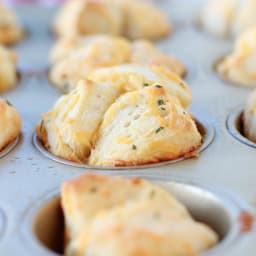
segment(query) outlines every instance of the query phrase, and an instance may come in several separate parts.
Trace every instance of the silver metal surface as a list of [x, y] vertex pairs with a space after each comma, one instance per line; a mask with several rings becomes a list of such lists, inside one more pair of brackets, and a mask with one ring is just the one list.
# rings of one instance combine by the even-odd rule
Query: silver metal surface
[[[54, 155], [48, 151], [47, 151], [38, 138], [35, 132], [33, 134], [32, 140], [34, 145], [39, 152], [43, 155], [49, 159], [63, 164], [80, 168], [90, 169], [97, 170], [133, 170], [149, 168], [153, 168], [160, 167], [166, 165], [170, 165], [190, 158], [192, 158], [188, 156], [186, 157], [181, 157], [177, 159], [169, 161], [163, 161], [159, 163], [134, 166], [116, 167], [105, 167], [82, 164], [77, 163], [63, 159]], [[203, 139], [202, 145], [198, 148], [197, 153], [201, 153], [212, 143], [214, 139], [215, 133], [214, 127], [210, 124], [212, 123], [207, 122], [207, 119], [196, 117], [196, 121], [198, 129], [202, 135]]]
[[248, 146], [252, 147], [256, 149], [256, 143], [250, 140], [243, 135], [242, 126], [242, 118], [243, 112], [241, 108], [237, 109], [239, 110], [234, 111], [228, 115], [226, 123], [227, 128], [229, 132], [234, 138]]
[[[211, 188], [194, 184], [188, 184], [181, 181], [175, 181], [159, 180], [157, 176], [148, 178], [151, 182], [155, 183], [168, 191], [184, 204], [195, 219], [212, 227], [219, 235], [220, 241], [217, 245], [202, 255], [204, 256], [219, 255], [224, 255], [227, 250], [231, 247], [234, 248], [236, 242], [239, 237], [243, 236], [241, 232], [241, 224], [239, 220], [240, 213], [245, 210], [239, 202], [233, 200], [226, 194]], [[25, 220], [22, 224], [22, 232], [21, 234], [27, 246], [41, 254], [46, 255], [57, 255], [59, 254], [56, 248], [56, 238], [60, 238], [63, 237], [63, 228], [59, 226], [64, 225], [64, 220], [59, 218], [63, 217], [60, 206], [59, 187], [45, 196], [36, 200], [28, 209], [24, 214]]]
[[[50, 85], [47, 77], [48, 59], [48, 53], [53, 44], [55, 39], [49, 31], [57, 8], [27, 5], [17, 7], [17, 12], [27, 27], [28, 35], [26, 39], [14, 47], [19, 56], [19, 70], [21, 74], [19, 85], [11, 91], [1, 95], [4, 98], [9, 100], [21, 114], [23, 124], [22, 137], [14, 148], [6, 155], [0, 159], [0, 203], [8, 220], [8, 224], [0, 241], [0, 255], [9, 256], [45, 255], [42, 246], [29, 246], [30, 241], [24, 242], [23, 231], [30, 232], [30, 228], [24, 231], [28, 215], [23, 215], [27, 208], [36, 209], [34, 202], [40, 206], [43, 195], [48, 195], [64, 181], [88, 172], [94, 172], [111, 175], [134, 175], [152, 177], [157, 174], [158, 179], [169, 180], [180, 180], [184, 182], [208, 185], [216, 190], [221, 189], [222, 193], [216, 198], [225, 200], [227, 193], [233, 202], [239, 202], [239, 207], [250, 211], [256, 215], [256, 164], [255, 159], [256, 149], [233, 138], [227, 127], [227, 117], [239, 106], [243, 106], [250, 89], [239, 86], [231, 86], [220, 78], [213, 70], [213, 65], [217, 59], [222, 57], [233, 49], [233, 42], [229, 39], [219, 39], [205, 33], [194, 27], [194, 22], [205, 0], [162, 0], [157, 2], [174, 22], [174, 31], [171, 36], [157, 43], [158, 47], [166, 52], [184, 61], [188, 66], [188, 74], [185, 79], [191, 88], [193, 96], [193, 103], [190, 109], [195, 116], [202, 118], [215, 128], [215, 139], [199, 157], [151, 168], [144, 166], [140, 169], [110, 170], [95, 170], [90, 167], [86, 169], [68, 165], [48, 159], [33, 146], [32, 141], [35, 125], [40, 121], [40, 115], [49, 110], [61, 94], [57, 89]], [[216, 256], [255, 256], [256, 246], [256, 228], [237, 239], [234, 246], [224, 247]], [[199, 206], [210, 212], [212, 217], [219, 214], [208, 207], [202, 197], [198, 197], [196, 201], [191, 197], [183, 199], [189, 203], [189, 207]], [[231, 205], [225, 202], [225, 208], [229, 213], [233, 209]], [[197, 190], [198, 195], [209, 197], [207, 193]], [[180, 192], [180, 195], [189, 195], [189, 193]], [[219, 222], [220, 218], [216, 216], [215, 221]], [[26, 236], [27, 240], [36, 238]], [[215, 251], [211, 255], [216, 255]]]
[[1, 240], [4, 234], [6, 227], [7, 219], [6, 221], [6, 216], [3, 210], [0, 208], [0, 240]]
[[2, 150], [0, 152], [0, 158], [2, 158], [15, 148], [15, 147], [18, 143], [21, 135], [18, 136], [18, 137], [9, 144]]

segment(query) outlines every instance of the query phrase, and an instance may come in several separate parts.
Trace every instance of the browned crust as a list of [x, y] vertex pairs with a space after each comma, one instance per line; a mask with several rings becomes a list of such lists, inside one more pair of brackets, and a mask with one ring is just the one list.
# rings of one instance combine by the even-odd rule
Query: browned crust
[[0, 28], [0, 43], [1, 43], [7, 46], [11, 46], [14, 45], [18, 43], [24, 39], [26, 35], [26, 31], [22, 28], [14, 28], [8, 27], [6, 28]]
[[41, 125], [37, 125], [35, 129], [37, 136], [42, 145], [45, 149], [46, 150], [57, 157], [58, 157], [64, 160], [70, 161], [76, 163], [82, 163], [86, 164], [86, 163], [80, 160], [76, 157], [71, 155], [68, 157], [63, 157], [62, 155], [54, 154], [51, 150], [51, 148], [49, 144], [48, 143], [47, 137], [47, 133], [44, 127], [42, 129]]
[[[123, 167], [134, 166], [143, 165], [154, 164], [168, 161], [175, 160], [182, 157], [187, 158], [196, 158], [199, 156], [199, 152], [196, 150], [202, 145], [201, 141], [198, 145], [194, 146], [191, 147], [191, 148], [184, 152], [180, 152], [177, 156], [174, 157], [173, 155], [168, 157], [159, 157], [149, 161], [142, 160], [134, 161], [115, 160], [104, 166], [109, 167], [113, 166], [114, 167]], [[51, 153], [50, 148], [47, 142], [47, 137], [45, 138], [40, 136], [37, 132], [38, 137], [45, 149]], [[72, 156], [64, 158], [64, 157], [57, 155], [56, 156], [68, 161], [70, 161], [76, 163], [82, 163], [87, 164], [84, 162], [80, 161], [76, 158], [72, 157]], [[38, 130], [38, 126], [37, 125], [36, 130], [36, 131]]]
[[12, 143], [20, 136], [20, 133], [17, 134], [19, 135], [16, 134], [10, 137], [10, 138], [0, 149], [0, 153]]
[[122, 167], [135, 166], [142, 165], [155, 164], [168, 161], [175, 160], [182, 157], [187, 158], [198, 157], [198, 153], [199, 154], [197, 150], [201, 145], [203, 143], [201, 143], [196, 146], [193, 146], [188, 150], [184, 152], [182, 152], [176, 156], [174, 158], [173, 156], [167, 157], [160, 157], [147, 161], [143, 160], [133, 161], [115, 160], [109, 163], [107, 166]]

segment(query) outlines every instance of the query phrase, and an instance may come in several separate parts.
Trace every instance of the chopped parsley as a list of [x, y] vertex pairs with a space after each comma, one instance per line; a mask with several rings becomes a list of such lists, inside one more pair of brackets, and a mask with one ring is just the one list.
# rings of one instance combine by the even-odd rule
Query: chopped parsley
[[133, 144], [132, 147], [133, 150], [136, 150], [137, 148], [137, 146]]
[[160, 131], [164, 129], [164, 127], [158, 127], [160, 128], [156, 129], [155, 133], [159, 133]]
[[179, 85], [184, 88], [185, 86], [186, 85], [182, 82], [180, 82]]
[[162, 110], [167, 110], [163, 107], [159, 108]]
[[146, 87], [150, 85], [148, 83], [144, 83], [143, 86]]
[[155, 85], [156, 88], [162, 88], [162, 86], [160, 85]]
[[6, 102], [9, 106], [13, 106], [7, 99]]
[[159, 106], [164, 105], [165, 104], [163, 99], [159, 99], [157, 102]]

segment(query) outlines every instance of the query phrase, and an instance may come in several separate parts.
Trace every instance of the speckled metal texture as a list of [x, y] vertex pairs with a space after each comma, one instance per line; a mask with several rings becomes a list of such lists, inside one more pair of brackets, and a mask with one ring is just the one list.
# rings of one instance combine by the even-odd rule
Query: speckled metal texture
[[[19, 55], [19, 69], [21, 76], [19, 85], [11, 91], [2, 95], [12, 103], [21, 114], [23, 122], [22, 135], [17, 144], [10, 152], [0, 159], [0, 255], [46, 255], [42, 246], [30, 246], [28, 239], [34, 234], [26, 235], [31, 227], [25, 225], [30, 215], [29, 209], [34, 209], [35, 203], [39, 203], [65, 180], [90, 172], [111, 175], [136, 175], [149, 178], [155, 176], [159, 179], [168, 181], [177, 180], [190, 184], [192, 183], [204, 185], [206, 190], [210, 187], [223, 191], [218, 195], [220, 200], [225, 200], [227, 194], [231, 201], [238, 202], [239, 208], [255, 214], [256, 210], [256, 168], [255, 159], [256, 149], [242, 142], [232, 135], [227, 128], [227, 121], [232, 126], [229, 119], [237, 109], [241, 110], [250, 89], [233, 85], [224, 81], [218, 77], [213, 69], [214, 64], [225, 54], [232, 50], [233, 43], [231, 39], [223, 39], [215, 38], [200, 30], [196, 25], [196, 18], [201, 7], [207, 1], [199, 0], [155, 0], [165, 11], [173, 22], [174, 30], [170, 37], [157, 43], [162, 50], [181, 59], [187, 65], [188, 73], [186, 80], [193, 92], [193, 103], [190, 109], [198, 118], [206, 120], [215, 131], [215, 138], [205, 151], [199, 157], [151, 168], [144, 167], [139, 169], [111, 170], [97, 170], [68, 165], [46, 158], [33, 144], [34, 127], [39, 121], [41, 114], [50, 109], [61, 93], [49, 84], [47, 77], [48, 59], [49, 50], [55, 40], [50, 31], [50, 25], [57, 9], [30, 5], [17, 7], [17, 11], [29, 31], [26, 39], [15, 47]], [[208, 255], [243, 256], [255, 256], [256, 246], [256, 233], [254, 227], [252, 231], [238, 237], [235, 242], [220, 253], [214, 253]], [[197, 206], [201, 201], [191, 198], [191, 204]], [[211, 209], [205, 201], [206, 214], [211, 214]], [[230, 211], [228, 202], [225, 206]]]

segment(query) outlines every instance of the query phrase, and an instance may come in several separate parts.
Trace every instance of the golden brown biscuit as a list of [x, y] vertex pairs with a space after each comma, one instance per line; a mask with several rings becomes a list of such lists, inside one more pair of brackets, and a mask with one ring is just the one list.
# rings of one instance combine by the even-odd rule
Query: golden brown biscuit
[[162, 12], [148, 2], [144, 1], [132, 0], [121, 0], [124, 11], [125, 18], [124, 23], [125, 24], [124, 29], [123, 35], [131, 39], [145, 39], [154, 40], [159, 39], [165, 37], [169, 35], [171, 31], [171, 26], [169, 22]]
[[21, 120], [19, 115], [12, 105], [7, 101], [0, 99], [0, 128], [1, 132], [0, 139], [0, 151], [4, 149], [7, 145], [17, 138], [17, 137], [20, 133], [21, 129]]
[[241, 85], [252, 87], [256, 87], [256, 43], [255, 45], [256, 37], [256, 25], [255, 27], [250, 28], [243, 33], [238, 38], [235, 45], [234, 52], [229, 55], [222, 60], [217, 66], [217, 70], [222, 77], [226, 80], [237, 83]]
[[182, 62], [172, 57], [165, 54], [156, 48], [151, 42], [144, 40], [137, 40], [139, 41], [135, 41], [132, 45], [132, 50], [131, 63], [142, 65], [155, 65], [164, 66], [169, 69], [173, 72], [181, 77], [184, 77], [186, 72], [186, 68]]
[[122, 30], [123, 24], [123, 15], [122, 10], [118, 2], [114, 1], [88, 0], [68, 0], [61, 9], [56, 18], [54, 26], [54, 29], [58, 36], [63, 37], [76, 36], [90, 34], [99, 34], [103, 33], [105, 34], [120, 35]]
[[211, 0], [207, 2], [207, 3], [201, 14], [201, 18], [200, 16], [202, 26], [211, 33], [218, 36], [225, 36], [229, 35], [236, 36], [242, 32], [246, 29], [253, 25], [256, 25], [256, 1], [254, 0]]
[[80, 81], [77, 87], [67, 95], [62, 96], [56, 103], [53, 109], [43, 115], [41, 123], [36, 130], [39, 138], [48, 150], [57, 156], [76, 162], [87, 162], [87, 157], [89, 156], [94, 136], [102, 120], [102, 117], [107, 109], [120, 94], [119, 88], [105, 83], [95, 83], [88, 81]]
[[17, 74], [16, 69], [17, 55], [13, 51], [6, 48], [0, 45], [0, 92], [4, 92], [14, 87], [17, 83]]
[[89, 72], [101, 67], [105, 67], [114, 66], [120, 64], [131, 63], [148, 66], [152, 65], [157, 66], [163, 66], [170, 70], [181, 77], [184, 76], [186, 71], [184, 65], [176, 59], [166, 55], [157, 49], [153, 44], [146, 40], [136, 41], [132, 43], [121, 37], [102, 35], [97, 35], [95, 36], [89, 36], [85, 37], [60, 39], [51, 51], [50, 58], [53, 65], [50, 71], [49, 77], [52, 82], [60, 88], [66, 90], [72, 89], [78, 80], [87, 78]]
[[[201, 143], [201, 136], [198, 132], [194, 122], [182, 106], [187, 107], [191, 101], [191, 94], [189, 89], [185, 83], [177, 76], [165, 67], [159, 66], [148, 67], [129, 65], [107, 68], [99, 69], [89, 75], [90, 80], [81, 80], [76, 88], [67, 95], [61, 97], [57, 102], [52, 110], [42, 116], [41, 124], [37, 128], [37, 135], [47, 149], [55, 155], [76, 162], [87, 163], [90, 155], [89, 163], [95, 165], [130, 165], [150, 163], [174, 159], [194, 151]], [[130, 101], [130, 97], [139, 105], [138, 110], [146, 111], [148, 114], [143, 115], [143, 122], [148, 123], [148, 129], [161, 129], [167, 128], [164, 133], [167, 137], [160, 139], [158, 145], [152, 136], [148, 138], [151, 149], [147, 145], [144, 150], [141, 146], [141, 155], [136, 156], [141, 158], [134, 159], [134, 155], [127, 155], [131, 160], [114, 159], [105, 161], [105, 159], [99, 159], [97, 155], [106, 154], [101, 149], [105, 150], [106, 145], [102, 134], [98, 134], [98, 130], [102, 121], [106, 124], [106, 120], [112, 118], [117, 122], [127, 118], [126, 122], [141, 122], [141, 119], [130, 120], [132, 116], [116, 116], [110, 112], [119, 112], [115, 110], [117, 103], [113, 104], [115, 100], [119, 101], [126, 97], [126, 94], [120, 99], [118, 99], [121, 94], [125, 94], [129, 91], [135, 91], [134, 96], [127, 95], [128, 102], [125, 102], [119, 106], [121, 111], [123, 107], [128, 107]], [[153, 99], [161, 105], [161, 97], [165, 98], [168, 103], [166, 110], [164, 106], [159, 106], [160, 113], [153, 111]], [[171, 120], [177, 124], [177, 127], [167, 123], [163, 120], [158, 122], [163, 114], [167, 116], [172, 115]], [[138, 101], [136, 99], [143, 99], [152, 98], [149, 104]], [[174, 132], [173, 128], [181, 130], [186, 138]], [[91, 150], [96, 143], [96, 148], [90, 156]], [[171, 139], [176, 146], [171, 146]], [[103, 125], [101, 132], [105, 132]], [[129, 149], [133, 148], [133, 144], [131, 144]], [[134, 109], [134, 104], [129, 107]], [[150, 121], [157, 120], [154, 124]], [[161, 144], [161, 139], [166, 140]], [[103, 140], [104, 146], [100, 146]], [[148, 149], [152, 151], [149, 155]], [[155, 144], [155, 151], [152, 150]], [[154, 126], [159, 124], [159, 128]], [[125, 131], [121, 129], [120, 132]], [[186, 143], [183, 141], [187, 139]], [[159, 92], [162, 96], [158, 95]]]
[[104, 35], [90, 35], [92, 36], [76, 37], [70, 37], [60, 38], [57, 42], [52, 48], [50, 54], [50, 62], [53, 64], [68, 56], [72, 51], [85, 47], [89, 46], [95, 42], [99, 41], [104, 40], [108, 41], [111, 37], [113, 39], [111, 40], [120, 39], [120, 37]]
[[204, 224], [199, 223], [188, 217], [184, 218], [180, 213], [176, 212], [163, 202], [158, 202], [144, 201], [139, 203], [137, 202], [118, 207], [111, 211], [106, 211], [101, 213], [94, 219], [90, 229], [81, 234], [70, 246], [66, 252], [66, 256], [71, 255], [80, 256], [87, 255], [110, 256], [135, 256], [139, 255], [148, 256], [168, 256], [172, 255], [187, 256], [196, 256], [210, 248], [217, 243], [217, 234]]
[[61, 194], [62, 207], [64, 211], [67, 233], [68, 239], [73, 239], [76, 237], [87, 228], [95, 217], [97, 215], [102, 211], [111, 209], [120, 205], [123, 205], [131, 201], [151, 200], [156, 201], [164, 202], [177, 211], [182, 216], [188, 216], [187, 210], [170, 195], [162, 189], [146, 181], [137, 178], [133, 179], [127, 179], [116, 177], [101, 176], [92, 174], [87, 174], [75, 179], [67, 182], [62, 185]]
[[168, 92], [160, 85], [152, 86], [136, 91], [124, 94], [114, 103], [109, 108], [105, 114], [104, 118], [98, 133], [95, 146], [91, 153], [89, 160], [89, 165], [112, 166], [128, 166], [155, 163], [163, 161], [176, 159], [189, 154], [197, 149], [201, 144], [202, 138], [196, 126], [189, 113], [184, 110], [176, 99], [170, 96]]
[[118, 85], [124, 92], [131, 91], [141, 89], [145, 87], [159, 84], [165, 87], [170, 94], [177, 97], [181, 101], [182, 106], [187, 107], [191, 103], [192, 99], [191, 91], [184, 81], [172, 72], [166, 67], [157, 65], [145, 66], [130, 64], [132, 65], [121, 65], [113, 67], [108, 68], [104, 68], [98, 69], [88, 75], [88, 79], [98, 82], [106, 82]]
[[57, 34], [62, 37], [104, 33], [104, 34], [123, 35], [133, 39], [139, 38], [158, 39], [168, 35], [170, 31], [170, 26], [167, 20], [160, 11], [150, 4], [142, 1], [128, 0], [79, 0], [69, 0], [61, 9], [55, 21], [54, 28]]
[[54, 65], [50, 71], [49, 77], [51, 81], [57, 86], [62, 89], [69, 90], [81, 79], [87, 79], [88, 73], [92, 71], [97, 68], [108, 66], [112, 66], [124, 63], [129, 62], [130, 57], [131, 53], [131, 48], [130, 44], [126, 39], [118, 37], [102, 36], [98, 36], [90, 40], [80, 48], [78, 46], [78, 49], [73, 51]]
[[17, 42], [21, 40], [24, 36], [24, 32], [15, 15], [12, 11], [5, 6], [4, 6], [2, 2], [0, 4], [0, 43], [6, 45], [12, 44]]
[[218, 239], [216, 233], [205, 225], [193, 220], [182, 204], [175, 200], [172, 195], [158, 186], [141, 179], [127, 179], [119, 177], [111, 177], [88, 174], [63, 184], [61, 194], [63, 211], [64, 211], [67, 232], [70, 242], [65, 251], [65, 255], [70, 256], [94, 255], [105, 256], [134, 256], [138, 255], [153, 256], [167, 256], [172, 255], [191, 256], [195, 256], [216, 244]]

